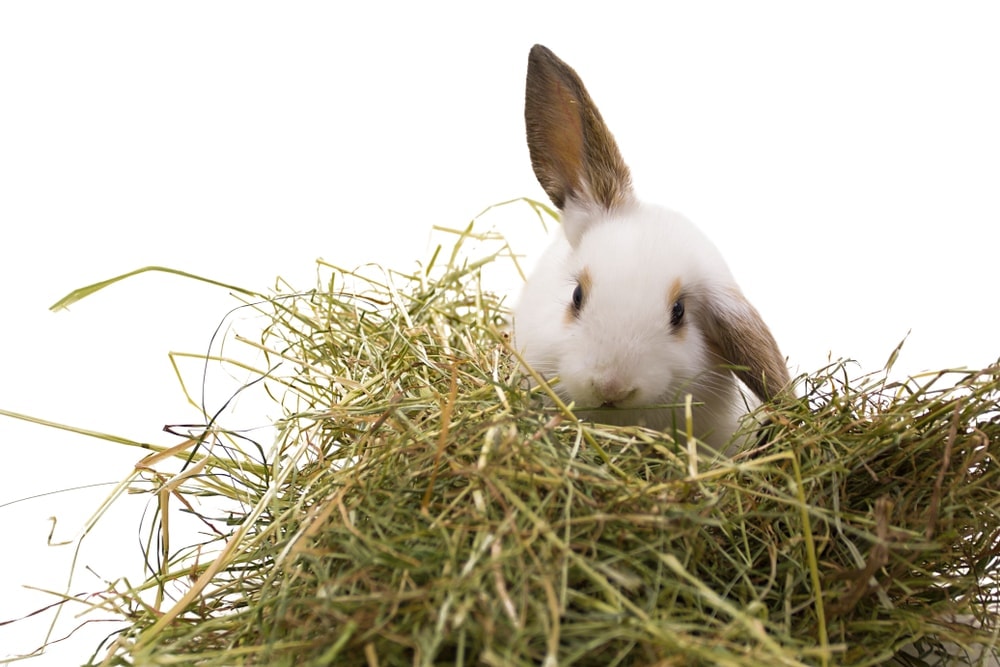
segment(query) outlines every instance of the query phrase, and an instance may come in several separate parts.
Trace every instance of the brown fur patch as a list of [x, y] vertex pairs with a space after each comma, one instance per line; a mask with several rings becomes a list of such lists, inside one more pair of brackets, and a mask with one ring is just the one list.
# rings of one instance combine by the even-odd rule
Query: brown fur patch
[[591, 290], [592, 286], [592, 279], [589, 268], [585, 267], [578, 277], [578, 281], [582, 289], [585, 301]]
[[667, 303], [668, 307], [672, 308], [674, 303], [682, 296], [682, 287], [683, 287], [681, 279], [678, 277], [672, 283], [668, 290]]

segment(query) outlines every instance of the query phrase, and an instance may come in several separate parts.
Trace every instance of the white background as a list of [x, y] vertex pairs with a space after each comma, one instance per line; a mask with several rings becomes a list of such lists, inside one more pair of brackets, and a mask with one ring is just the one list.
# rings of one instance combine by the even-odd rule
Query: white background
[[[370, 261], [406, 268], [425, 256], [431, 225], [462, 226], [485, 206], [521, 195], [544, 197], [532, 175], [523, 138], [523, 77], [528, 48], [543, 42], [579, 71], [618, 139], [641, 196], [684, 212], [716, 240], [748, 296], [764, 314], [796, 372], [818, 369], [830, 356], [857, 358], [862, 370], [878, 370], [896, 344], [912, 329], [897, 369], [904, 374], [953, 366], [985, 367], [1000, 355], [996, 301], [1000, 231], [1000, 16], [992, 3], [614, 3], [453, 3], [272, 4], [246, 3], [6, 3], [0, 4], [0, 352], [0, 409], [165, 445], [177, 443], [161, 426], [198, 420], [181, 393], [167, 351], [205, 352], [214, 328], [237, 302], [223, 290], [157, 273], [133, 278], [58, 314], [46, 308], [70, 290], [142, 266], [158, 263], [266, 292], [279, 274], [304, 289], [313, 287], [315, 257], [350, 266]], [[73, 540], [107, 487], [6, 504], [32, 495], [123, 478], [144, 452], [0, 417], [1, 620], [19, 617], [53, 600], [21, 584], [64, 591], [73, 547], [47, 547], [48, 516], [58, 516], [57, 540]], [[120, 507], [88, 537], [71, 592], [99, 591], [103, 579], [141, 575], [139, 502]], [[111, 626], [91, 627], [31, 664], [71, 665], [85, 660]], [[0, 658], [33, 649], [44, 639], [44, 622], [0, 627]], [[540, 252], [544, 237], [527, 210], [501, 219], [524, 253]], [[56, 636], [76, 625], [68, 615]]]

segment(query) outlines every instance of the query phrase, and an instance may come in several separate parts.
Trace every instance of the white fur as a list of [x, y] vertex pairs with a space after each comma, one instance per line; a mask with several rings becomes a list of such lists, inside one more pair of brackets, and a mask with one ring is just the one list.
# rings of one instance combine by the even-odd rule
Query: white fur
[[[526, 362], [546, 377], [560, 376], [556, 389], [564, 400], [572, 400], [587, 415], [605, 423], [638, 424], [661, 430], [684, 424], [683, 410], [647, 406], [682, 403], [689, 392], [699, 405], [694, 410], [695, 434], [718, 451], [729, 441], [745, 409], [735, 377], [714, 358], [695, 315], [698, 298], [716, 298], [738, 288], [717, 248], [683, 216], [662, 207], [634, 202], [610, 213], [569, 205], [563, 213], [563, 231], [545, 253], [524, 288], [514, 313], [515, 341]], [[671, 328], [668, 295], [676, 279], [681, 283], [687, 310], [681, 332]], [[566, 317], [577, 278], [586, 268], [593, 283], [578, 319]], [[598, 414], [585, 411], [603, 405], [597, 386], [624, 386], [635, 393]], [[567, 233], [578, 240], [575, 249], [567, 238]]]

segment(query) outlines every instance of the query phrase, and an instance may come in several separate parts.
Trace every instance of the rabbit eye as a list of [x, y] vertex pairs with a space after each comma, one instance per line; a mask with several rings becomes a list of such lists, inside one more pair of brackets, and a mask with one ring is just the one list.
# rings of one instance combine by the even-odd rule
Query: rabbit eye
[[576, 277], [576, 285], [573, 291], [569, 308], [567, 309], [568, 317], [573, 319], [578, 318], [591, 287], [591, 278], [588, 268], [585, 267]]
[[672, 306], [671, 315], [671, 325], [675, 327], [681, 324], [685, 311], [683, 300], [678, 299]]
[[583, 297], [583, 289], [581, 284], [578, 282], [572, 294], [572, 308], [575, 313], [579, 313], [582, 307]]

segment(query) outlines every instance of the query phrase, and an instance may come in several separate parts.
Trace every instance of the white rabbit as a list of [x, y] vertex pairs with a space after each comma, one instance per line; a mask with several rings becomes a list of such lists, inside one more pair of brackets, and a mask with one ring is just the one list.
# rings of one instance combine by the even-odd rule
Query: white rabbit
[[633, 193], [630, 173], [611, 134], [576, 73], [544, 46], [535, 45], [529, 54], [525, 111], [527, 138], [533, 169], [545, 192], [562, 214], [562, 232], [544, 255], [525, 285], [513, 316], [515, 343], [527, 364], [548, 378], [560, 377], [556, 389], [562, 398], [574, 401], [580, 415], [606, 423], [639, 424], [658, 429], [684, 428], [683, 403], [687, 394], [692, 395], [695, 434], [716, 452], [725, 450], [748, 407], [736, 380], [741, 380], [761, 402], [773, 399], [789, 382], [787, 366], [772, 335], [755, 308], [746, 300], [716, 247], [684, 217], [664, 208], [638, 201]]

